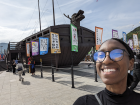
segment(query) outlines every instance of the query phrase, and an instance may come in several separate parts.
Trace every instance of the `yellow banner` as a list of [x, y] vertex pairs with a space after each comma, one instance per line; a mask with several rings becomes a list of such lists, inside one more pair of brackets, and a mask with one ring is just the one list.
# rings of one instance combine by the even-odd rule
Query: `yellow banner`
[[133, 34], [133, 48], [135, 49], [139, 49], [138, 37], [137, 34]]
[[58, 33], [50, 32], [50, 39], [51, 49], [51, 53], [61, 53], [60, 45], [59, 34]]

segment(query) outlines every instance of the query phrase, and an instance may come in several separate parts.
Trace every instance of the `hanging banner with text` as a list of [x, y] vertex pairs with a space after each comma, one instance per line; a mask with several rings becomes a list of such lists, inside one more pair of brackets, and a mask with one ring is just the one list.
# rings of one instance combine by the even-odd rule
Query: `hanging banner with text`
[[27, 57], [30, 57], [30, 43], [26, 43], [26, 53]]
[[40, 51], [40, 55], [44, 55], [48, 53], [49, 43], [49, 38], [41, 37], [39, 37], [39, 45]]
[[118, 31], [117, 30], [113, 30], [112, 28], [112, 38], [119, 38], [118, 33]]
[[35, 56], [39, 54], [39, 43], [36, 41], [31, 41], [32, 54], [32, 56]]
[[133, 51], [133, 43], [132, 39], [129, 39], [129, 46]]
[[58, 33], [50, 32], [50, 37], [51, 49], [51, 53], [61, 53], [60, 44], [59, 38], [59, 34]]
[[134, 48], [133, 46], [134, 49], [139, 49], [138, 39], [137, 34], [133, 34], [133, 44]]
[[77, 27], [72, 24], [71, 23], [70, 27], [71, 41], [71, 51], [79, 52], [78, 51], [78, 40], [77, 31]]
[[126, 32], [122, 32], [123, 40], [126, 44], [127, 43], [127, 39]]
[[102, 43], [102, 38], [103, 32], [103, 28], [97, 27], [95, 27], [95, 38], [96, 46], [96, 50], [98, 50]]

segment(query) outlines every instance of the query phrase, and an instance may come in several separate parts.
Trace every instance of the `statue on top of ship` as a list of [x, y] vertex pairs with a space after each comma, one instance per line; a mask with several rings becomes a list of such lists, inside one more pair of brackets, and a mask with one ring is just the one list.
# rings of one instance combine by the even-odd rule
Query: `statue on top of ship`
[[74, 13], [71, 17], [70, 19], [69, 15], [67, 17], [64, 13], [64, 17], [65, 16], [71, 20], [71, 23], [77, 27], [79, 30], [80, 28], [80, 21], [84, 19], [86, 17], [83, 15], [84, 11], [83, 10], [79, 10], [78, 13]]

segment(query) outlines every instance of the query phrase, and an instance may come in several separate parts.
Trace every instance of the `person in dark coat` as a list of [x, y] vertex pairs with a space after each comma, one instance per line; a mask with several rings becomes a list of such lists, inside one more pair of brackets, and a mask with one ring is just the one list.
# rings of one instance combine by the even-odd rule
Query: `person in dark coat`
[[16, 74], [15, 71], [16, 64], [14, 58], [12, 62], [13, 74]]
[[128, 72], [128, 70], [132, 70], [134, 65], [134, 57], [132, 49], [124, 42], [121, 39], [113, 38], [102, 43], [98, 51], [94, 53], [94, 60], [96, 63], [96, 69], [98, 74], [102, 80], [105, 85], [105, 89], [93, 95], [92, 93], [88, 95], [85, 95], [80, 97], [75, 101], [73, 105], [140, 105], [140, 93], [135, 92], [130, 90], [129, 87], [131, 85], [133, 78]]
[[136, 55], [134, 64], [133, 77], [133, 81], [130, 88], [132, 90], [136, 87], [140, 80], [140, 55]]
[[31, 67], [31, 71], [32, 75], [31, 76], [35, 75], [35, 62], [32, 56], [31, 60], [31, 64], [30, 62]]

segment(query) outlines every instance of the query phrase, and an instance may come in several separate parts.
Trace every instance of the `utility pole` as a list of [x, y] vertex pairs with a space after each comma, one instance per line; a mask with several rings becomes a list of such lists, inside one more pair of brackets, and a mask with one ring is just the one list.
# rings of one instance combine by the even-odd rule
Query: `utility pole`
[[53, 15], [54, 27], [55, 25], [55, 18], [54, 7], [54, 0], [52, 0], [53, 11]]
[[39, 1], [39, 0], [38, 1], [38, 5], [39, 17], [40, 29], [41, 32], [41, 24], [40, 13]]

